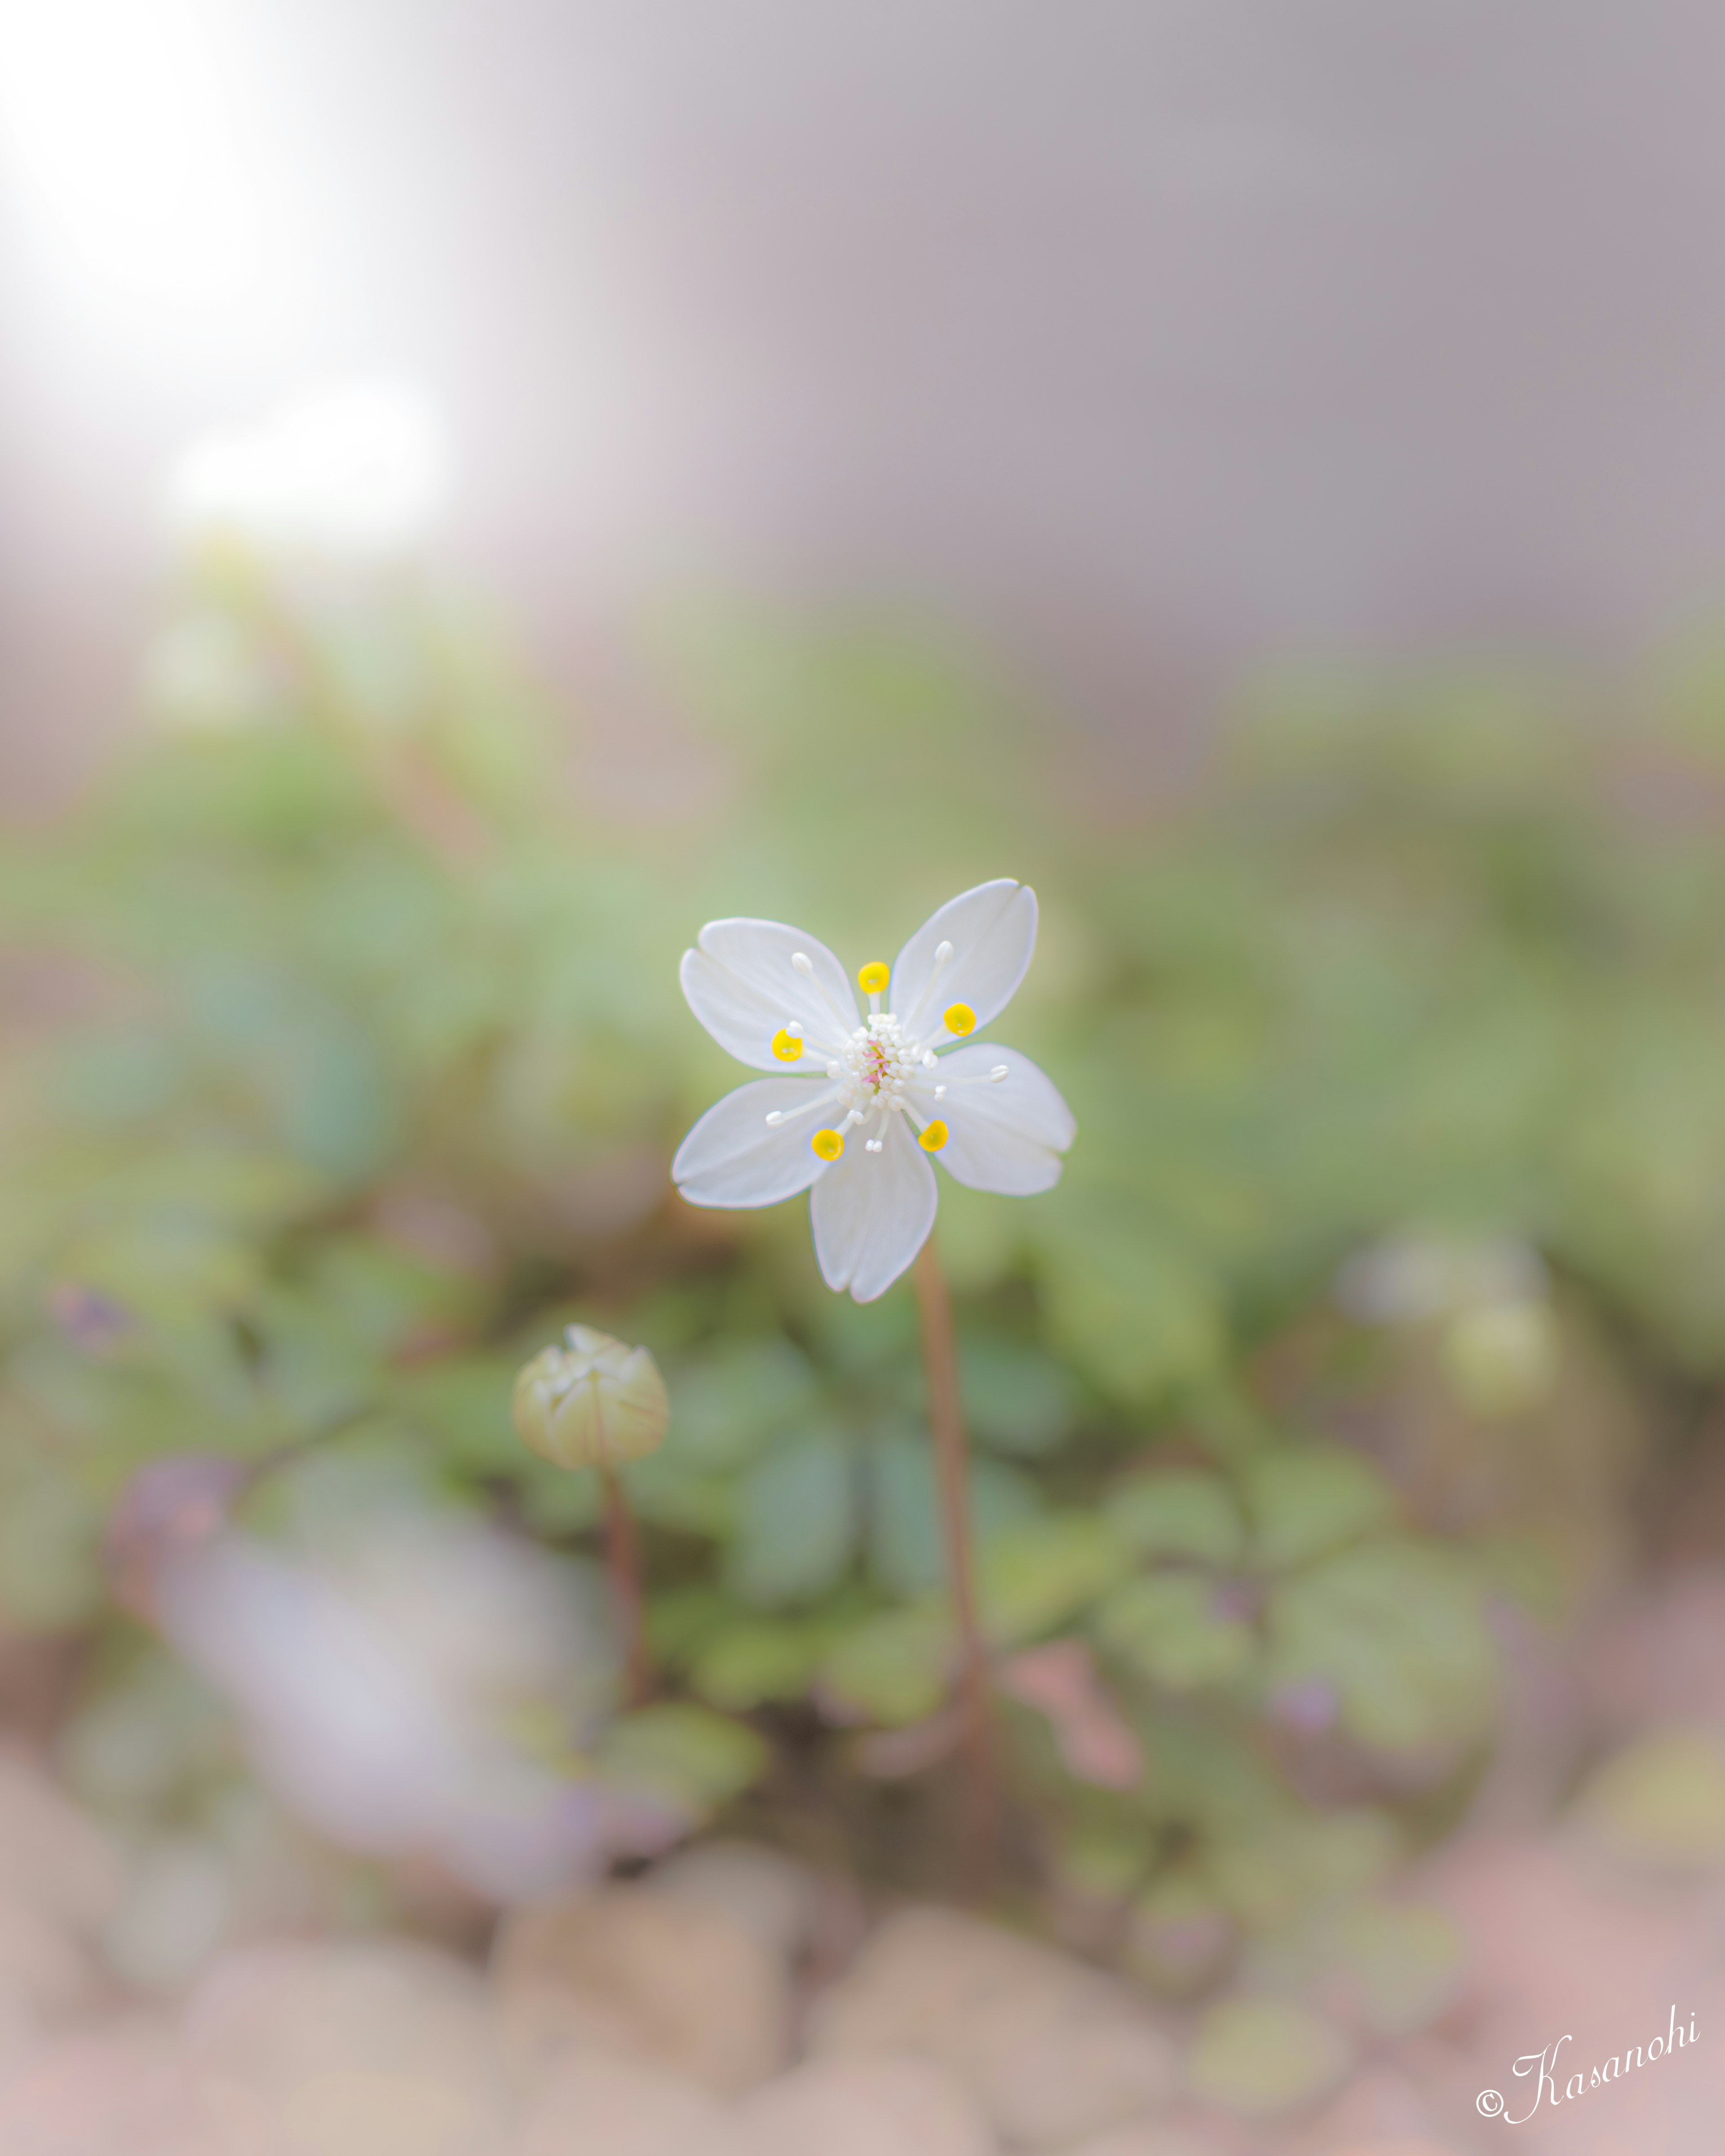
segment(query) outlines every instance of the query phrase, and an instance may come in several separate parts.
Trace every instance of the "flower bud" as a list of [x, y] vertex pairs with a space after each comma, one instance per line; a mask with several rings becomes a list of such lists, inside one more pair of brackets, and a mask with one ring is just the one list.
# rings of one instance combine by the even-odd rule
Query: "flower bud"
[[567, 1328], [567, 1347], [547, 1347], [522, 1368], [516, 1381], [511, 1407], [516, 1431], [531, 1450], [565, 1468], [611, 1467], [651, 1453], [661, 1444], [669, 1423], [670, 1404], [664, 1382], [649, 1351], [576, 1324]]

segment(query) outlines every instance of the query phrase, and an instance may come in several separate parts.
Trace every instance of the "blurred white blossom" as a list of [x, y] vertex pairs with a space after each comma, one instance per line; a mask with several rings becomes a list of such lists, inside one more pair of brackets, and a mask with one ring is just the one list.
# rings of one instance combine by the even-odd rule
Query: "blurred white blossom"
[[169, 475], [167, 506], [172, 527], [188, 538], [232, 533], [275, 552], [367, 562], [410, 552], [432, 535], [443, 516], [451, 489], [452, 462], [446, 430], [435, 403], [423, 388], [408, 382], [375, 379], [336, 385], [295, 398], [257, 424], [214, 430], [190, 443]]
[[639, 1830], [650, 1841], [675, 1831], [660, 1805], [649, 1820], [625, 1794], [587, 1779], [578, 1755], [608, 1671], [568, 1564], [468, 1518], [417, 1517], [357, 1532], [341, 1556], [305, 1559], [231, 1532], [200, 1543], [169, 1563], [156, 1584], [155, 1603], [164, 1631], [186, 1659], [239, 1711], [254, 1763], [284, 1803], [333, 1841], [364, 1853], [429, 1856], [490, 1900], [528, 1899], [579, 1882]]
[[1368, 1246], [1349, 1258], [1337, 1276], [1335, 1292], [1338, 1306], [1358, 1322], [1375, 1326], [1434, 1324], [1439, 1327], [1445, 1373], [1458, 1395], [1471, 1410], [1487, 1419], [1518, 1413], [1549, 1395], [1558, 1373], [1559, 1342], [1545, 1264], [1532, 1245], [1507, 1238], [1476, 1240], [1407, 1232]]

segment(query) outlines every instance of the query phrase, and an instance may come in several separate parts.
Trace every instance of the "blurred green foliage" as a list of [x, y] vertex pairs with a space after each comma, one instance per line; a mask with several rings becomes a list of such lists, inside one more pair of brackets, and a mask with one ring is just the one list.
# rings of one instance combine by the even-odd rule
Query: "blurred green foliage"
[[938, 1237], [958, 1294], [986, 1616], [1002, 1657], [1076, 1640], [1142, 1763], [1137, 1779], [1083, 1771], [1060, 1703], [1010, 1707], [1019, 1792], [1055, 1892], [1137, 1914], [1141, 1964], [1175, 1989], [1226, 1940], [1368, 1887], [1461, 1802], [1490, 1744], [1498, 1691], [1489, 1599], [1513, 1594], [1551, 1618], [1626, 1554], [1633, 1495], [1681, 1451], [1725, 1358], [1725, 743], [1704, 681], [1631, 728], [1609, 729], [1525, 684], [1299, 685], [1230, 731], [1202, 784], [1137, 811], [969, 662], [878, 632], [801, 634], [689, 615], [644, 634], [641, 705], [570, 731], [549, 715], [483, 619], [406, 577], [336, 590], [228, 554], [198, 565], [164, 634], [220, 654], [220, 678], [167, 701], [79, 814], [1, 855], [0, 1605], [13, 1630], [116, 1635], [97, 1558], [104, 1519], [131, 1473], [162, 1453], [357, 1447], [562, 1549], [590, 1546], [597, 1492], [526, 1454], [507, 1422], [513, 1368], [577, 1314], [655, 1349], [675, 1401], [667, 1446], [630, 1471], [670, 1697], [605, 1739], [657, 1784], [716, 1802], [752, 1779], [765, 1809], [816, 1786], [857, 1825], [865, 1862], [898, 1861], [866, 1822], [896, 1760], [938, 1759], [950, 1656], [913, 1307], [904, 1287], [865, 1310], [821, 1287], [800, 1201], [759, 1216], [691, 1213], [668, 1188], [670, 1148], [733, 1071], [682, 1006], [675, 962], [703, 919], [739, 911], [794, 919], [853, 960], [891, 954], [936, 902], [990, 875], [1033, 880], [1043, 901], [1043, 947], [1004, 1032], [1057, 1076], [1081, 1128], [1060, 1188], [1022, 1202], [943, 1187]]

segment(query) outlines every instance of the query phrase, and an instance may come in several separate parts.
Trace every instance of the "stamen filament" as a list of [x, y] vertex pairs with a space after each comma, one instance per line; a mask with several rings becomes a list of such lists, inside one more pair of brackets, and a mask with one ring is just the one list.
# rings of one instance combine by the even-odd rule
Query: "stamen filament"
[[785, 1123], [830, 1106], [836, 1096], [831, 1089], [824, 1089], [799, 1106], [790, 1110], [775, 1110], [766, 1113], [765, 1121], [768, 1127], [778, 1128]]
[[855, 1028], [855, 1011], [847, 1013], [837, 1002], [815, 970], [813, 961], [806, 952], [793, 952], [790, 961], [793, 968], [809, 980], [839, 1025], [840, 1041], [847, 1037]]
[[935, 950], [933, 965], [927, 982], [914, 1008], [906, 1015], [904, 1021], [906, 1029], [913, 1031], [931, 998], [942, 972], [953, 954], [953, 947], [950, 941], [942, 939]]

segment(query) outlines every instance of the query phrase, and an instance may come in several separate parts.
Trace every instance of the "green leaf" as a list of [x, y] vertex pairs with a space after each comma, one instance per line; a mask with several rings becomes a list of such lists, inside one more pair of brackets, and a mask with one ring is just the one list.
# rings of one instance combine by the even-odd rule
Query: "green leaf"
[[797, 1420], [811, 1414], [819, 1394], [817, 1381], [805, 1358], [787, 1341], [773, 1339], [732, 1346], [701, 1361], [673, 1367], [668, 1378], [675, 1409], [665, 1446], [680, 1461], [709, 1471], [736, 1470], [754, 1459]]
[[1301, 1564], [1383, 1527], [1394, 1517], [1393, 1493], [1378, 1470], [1357, 1455], [1335, 1448], [1310, 1446], [1273, 1451], [1250, 1463], [1244, 1474], [1244, 1496], [1255, 1529], [1255, 1553], [1260, 1564], [1272, 1569]]
[[1151, 1574], [1130, 1582], [1109, 1597], [1096, 1614], [1096, 1635], [1102, 1645], [1167, 1691], [1183, 1692], [1226, 1683], [1251, 1663], [1256, 1646], [1253, 1630], [1242, 1618], [1217, 1610], [1218, 1583], [1209, 1574], [1169, 1572]]
[[1245, 1926], [1264, 1933], [1288, 1926], [1312, 1905], [1361, 1893], [1383, 1881], [1404, 1853], [1396, 1828], [1380, 1810], [1362, 1805], [1323, 1812], [1309, 1812], [1267, 1789], [1268, 1805], [1222, 1822], [1205, 1856], [1205, 1869], [1223, 1898]]
[[1211, 2008], [1199, 2026], [1188, 2061], [1188, 2084], [1194, 2097], [1249, 2117], [1267, 2116], [1312, 2101], [1341, 2078], [1352, 2062], [1349, 2042], [1333, 2025], [1299, 2007], [1266, 1999], [1237, 1999]]
[[[646, 1614], [649, 1639], [656, 1659], [674, 1667], [686, 1666], [695, 1659], [708, 1640], [735, 1615], [731, 1605], [711, 1584], [705, 1581], [660, 1590], [650, 1597]], [[564, 1478], [597, 1484], [598, 1477]]]
[[851, 1448], [841, 1434], [831, 1430], [819, 1430], [783, 1442], [747, 1474], [738, 1489], [736, 1528], [726, 1559], [726, 1584], [740, 1599], [758, 1608], [811, 1600], [839, 1579], [850, 1562], [856, 1541], [859, 1507]]
[[512, 1428], [510, 1400], [517, 1366], [514, 1359], [492, 1356], [449, 1357], [404, 1374], [395, 1382], [395, 1401], [403, 1419], [421, 1424], [434, 1440], [441, 1464], [471, 1475], [520, 1474], [531, 1458]]
[[1102, 1390], [1128, 1402], [1153, 1399], [1178, 1386], [1206, 1382], [1223, 1367], [1225, 1335], [1217, 1286], [1187, 1254], [1154, 1240], [1137, 1210], [1075, 1201], [1071, 1217], [1050, 1223], [1042, 1234], [1050, 1321], [1056, 1337]]
[[702, 1645], [689, 1671], [691, 1686], [716, 1707], [745, 1712], [768, 1702], [795, 1699], [806, 1692], [830, 1642], [831, 1627], [764, 1620], [746, 1620], [724, 1623]]
[[968, 1424], [977, 1443], [1009, 1456], [1034, 1458], [1055, 1450], [1070, 1431], [1076, 1414], [1076, 1391], [1069, 1373], [1050, 1356], [1029, 1341], [986, 1334], [966, 1336], [959, 1346], [963, 1393]]
[[[947, 1574], [937, 1481], [931, 1445], [926, 1435], [905, 1434], [879, 1436], [865, 1450], [870, 1571], [878, 1584], [891, 1595], [908, 1598], [943, 1585]], [[1035, 1517], [1039, 1502], [1033, 1486], [1016, 1471], [986, 1460], [970, 1461], [968, 1481], [972, 1531], [982, 1544]]]
[[1438, 1546], [1397, 1537], [1348, 1550], [1276, 1586], [1268, 1604], [1268, 1681], [1274, 1688], [1315, 1677], [1329, 1681], [1341, 1691], [1343, 1722], [1360, 1742], [1394, 1753], [1475, 1740], [1489, 1727], [1497, 1703], [1499, 1666], [1478, 1581], [1463, 1559]]
[[845, 1631], [821, 1665], [821, 1683], [835, 1703], [843, 1708], [884, 1726], [898, 1726], [922, 1719], [940, 1706], [948, 1689], [947, 1667], [952, 1649], [951, 1625], [944, 1611], [935, 1607], [883, 1611]]
[[1645, 1735], [1609, 1760], [1594, 1773], [1584, 1791], [1577, 1811], [1598, 1838], [1620, 1856], [1660, 1869], [1679, 1870], [1716, 1864], [1725, 1853], [1725, 1746], [1709, 1731], [1679, 1728]]
[[[716, 1539], [729, 1534], [735, 1522], [737, 1490], [734, 1476], [687, 1462], [672, 1452], [669, 1442], [658, 1451], [629, 1465], [621, 1472], [631, 1506], [643, 1522], [679, 1532]], [[565, 1477], [569, 1480], [598, 1483], [595, 1476]]]
[[[604, 1512], [603, 1489], [597, 1474], [571, 1471], [531, 1455], [526, 1455], [511, 1470], [525, 1520], [542, 1534], [561, 1537], [592, 1530], [599, 1524]], [[631, 1502], [639, 1514], [642, 1510], [631, 1495]]]
[[1333, 1977], [1348, 1988], [1363, 2024], [1374, 2035], [1390, 2040], [1407, 2037], [1430, 2025], [1453, 2004], [1468, 1958], [1468, 1943], [1453, 1917], [1439, 1907], [1369, 1897], [1351, 1906], [1328, 1928]]
[[694, 1704], [671, 1702], [649, 1707], [624, 1717], [607, 1732], [599, 1756], [600, 1769], [609, 1778], [640, 1790], [663, 1796], [675, 1803], [704, 1810], [720, 1804], [745, 1789], [764, 1769], [768, 1755], [764, 1742], [753, 1730]]
[[1029, 1523], [998, 1536], [983, 1548], [978, 1567], [978, 1590], [983, 1622], [992, 1638], [1000, 1645], [1016, 1645], [1067, 1625], [1117, 1581], [1128, 1560], [1103, 1522], [1089, 1514], [1071, 1512]]
[[1225, 1567], [1238, 1562], [1245, 1543], [1245, 1529], [1231, 1492], [1218, 1477], [1197, 1471], [1168, 1469], [1143, 1476], [1116, 1490], [1105, 1502], [1106, 1515], [1117, 1536], [1132, 1550], [1142, 1557], [1185, 1558]]

